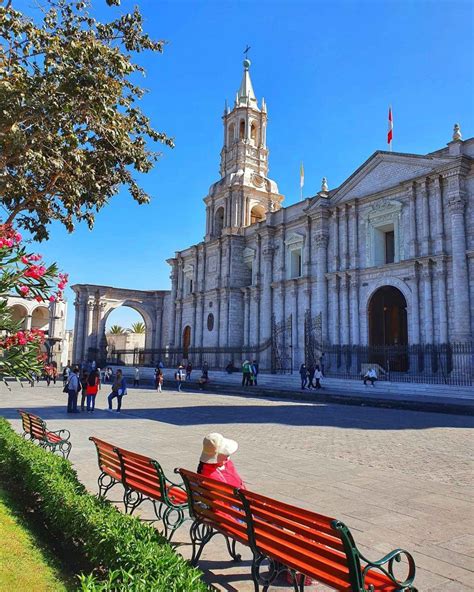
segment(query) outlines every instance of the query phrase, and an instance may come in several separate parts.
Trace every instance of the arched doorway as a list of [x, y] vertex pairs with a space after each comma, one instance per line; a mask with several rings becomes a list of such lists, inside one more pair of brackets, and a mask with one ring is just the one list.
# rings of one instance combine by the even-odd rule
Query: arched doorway
[[183, 333], [183, 358], [186, 359], [188, 358], [188, 353], [191, 341], [191, 328], [189, 325], [184, 328]]
[[49, 329], [49, 309], [43, 306], [39, 306], [33, 310], [32, 315], [31, 325], [32, 329], [39, 329], [47, 333]]
[[134, 307], [125, 303], [110, 310], [105, 319], [105, 328], [104, 343], [99, 344], [99, 348], [106, 348], [107, 354], [106, 358], [109, 363], [120, 365], [128, 365], [139, 366], [147, 364], [144, 353], [151, 328], [144, 315]]
[[252, 208], [252, 209], [250, 213], [250, 223], [251, 225], [263, 221], [265, 218], [265, 211], [262, 205], [257, 205]]
[[368, 309], [369, 331], [369, 345], [373, 348], [371, 361], [376, 361], [385, 367], [389, 359], [391, 371], [406, 371], [408, 367], [408, 358], [406, 350], [408, 343], [407, 308], [407, 303], [405, 297], [399, 289], [392, 286], [383, 286], [374, 292], [370, 299]]

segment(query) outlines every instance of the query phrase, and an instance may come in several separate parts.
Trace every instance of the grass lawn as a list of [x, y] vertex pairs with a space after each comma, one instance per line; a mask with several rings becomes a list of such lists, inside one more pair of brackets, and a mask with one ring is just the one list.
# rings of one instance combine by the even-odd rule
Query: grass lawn
[[0, 487], [0, 592], [24, 591], [33, 592], [65, 592], [72, 589], [66, 582], [52, 557], [36, 539], [15, 507], [11, 497]]

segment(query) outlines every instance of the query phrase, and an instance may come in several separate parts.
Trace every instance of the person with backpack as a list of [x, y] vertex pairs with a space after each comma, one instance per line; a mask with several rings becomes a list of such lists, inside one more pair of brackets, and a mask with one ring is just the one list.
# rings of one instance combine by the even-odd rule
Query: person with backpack
[[242, 385], [243, 387], [252, 385], [251, 384], [251, 377], [252, 373], [251, 364], [249, 360], [245, 360], [242, 365]]
[[79, 413], [77, 406], [77, 401], [78, 393], [80, 389], [79, 372], [79, 368], [76, 366], [70, 374], [66, 385], [63, 390], [67, 392], [68, 396], [67, 413]]
[[81, 412], [84, 412], [87, 394], [87, 388], [89, 373], [85, 370], [83, 370], [82, 375], [80, 379], [81, 393]]
[[89, 374], [87, 381], [86, 393], [87, 395], [87, 412], [93, 412], [95, 408], [95, 404], [96, 396], [98, 392], [100, 385], [100, 374], [97, 369]]

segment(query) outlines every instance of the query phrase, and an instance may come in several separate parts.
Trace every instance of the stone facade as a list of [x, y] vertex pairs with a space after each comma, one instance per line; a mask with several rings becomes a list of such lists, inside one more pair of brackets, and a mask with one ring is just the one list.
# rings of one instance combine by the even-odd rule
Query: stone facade
[[44, 348], [46, 353], [48, 353], [50, 361], [55, 362], [60, 369], [66, 362], [65, 357], [67, 354], [66, 319], [67, 313], [67, 303], [63, 301], [59, 301], [51, 303], [39, 303], [34, 300], [14, 296], [7, 298], [7, 304], [12, 310], [14, 320], [18, 321], [22, 321], [22, 329], [29, 330], [33, 328], [44, 330], [46, 339]]
[[245, 61], [243, 78], [233, 109], [224, 111], [224, 144], [221, 154], [221, 179], [212, 185], [206, 198], [206, 233], [204, 241], [178, 253], [170, 260], [172, 280], [169, 343], [173, 347], [182, 347], [184, 330], [190, 331], [190, 345], [198, 347], [242, 346], [261, 343], [271, 337], [272, 317], [278, 322], [292, 315], [294, 365], [304, 360], [304, 316], [306, 311], [321, 318], [321, 339], [328, 344], [354, 345], [371, 343], [369, 307], [372, 296], [385, 285], [397, 288], [406, 300], [407, 344], [439, 344], [471, 341], [473, 326], [474, 250], [474, 139], [462, 141], [458, 127], [446, 148], [424, 155], [377, 151], [339, 187], [328, 191], [325, 183], [315, 196], [285, 208], [275, 182], [268, 178], [268, 150], [266, 144], [267, 109], [263, 100], [259, 109], [249, 77], [249, 64]]

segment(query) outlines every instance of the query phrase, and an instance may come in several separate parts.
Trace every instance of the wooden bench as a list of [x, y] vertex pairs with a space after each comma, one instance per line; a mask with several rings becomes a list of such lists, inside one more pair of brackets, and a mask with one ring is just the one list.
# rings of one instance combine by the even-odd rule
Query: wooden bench
[[158, 462], [151, 458], [124, 449], [94, 437], [90, 437], [96, 446], [99, 466], [101, 473], [98, 480], [100, 498], [117, 483], [121, 483], [124, 488], [123, 500], [126, 513], [132, 514], [137, 507], [145, 500], [151, 500], [156, 517], [164, 523], [164, 536], [171, 541], [174, 533], [187, 518], [187, 496], [183, 486], [169, 480]]
[[[261, 584], [265, 592], [283, 572], [289, 572], [295, 590], [304, 591], [306, 576], [336, 590], [358, 592], [368, 591], [381, 592], [414, 592], [415, 563], [411, 555], [402, 549], [396, 549], [378, 561], [369, 561], [358, 549], [348, 527], [338, 520], [286, 504], [250, 491], [240, 490], [183, 469], [179, 469], [187, 490], [190, 502], [190, 513], [192, 518], [191, 537], [193, 548], [192, 562], [196, 565], [204, 547], [214, 535], [220, 532], [226, 537], [228, 548], [235, 560], [235, 541], [248, 546], [253, 554], [251, 575], [257, 592]], [[393, 567], [403, 559], [408, 563], [408, 574], [405, 580], [398, 579]], [[233, 546], [229, 544], [228, 538], [233, 540]]]
[[23, 410], [17, 410], [21, 417], [23, 430], [22, 436], [32, 441], [36, 440], [41, 447], [46, 449], [50, 449], [53, 453], [57, 451], [65, 458], [68, 458], [73, 444], [69, 441], [70, 433], [67, 429], [63, 429], [56, 431], [52, 431], [48, 430], [45, 421], [38, 416]]

